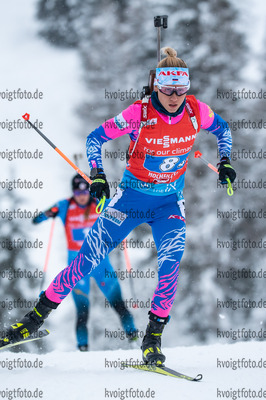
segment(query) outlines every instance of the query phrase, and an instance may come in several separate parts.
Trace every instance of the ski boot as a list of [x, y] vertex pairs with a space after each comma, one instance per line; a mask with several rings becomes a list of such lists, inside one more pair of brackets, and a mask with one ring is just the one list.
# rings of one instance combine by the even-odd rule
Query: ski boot
[[89, 350], [89, 346], [87, 345], [79, 345], [78, 347], [79, 351], [84, 352], [88, 352]]
[[52, 310], [57, 308], [59, 304], [51, 301], [46, 297], [43, 291], [40, 296], [39, 300], [34, 309], [25, 315], [22, 320], [10, 326], [5, 333], [5, 337], [1, 340], [6, 344], [9, 343], [11, 344], [21, 341], [29, 336], [33, 333], [37, 332], [44, 322], [44, 319], [46, 319]]
[[142, 351], [142, 355], [143, 361], [147, 364], [154, 364], [158, 366], [162, 366], [166, 358], [161, 351], [161, 338], [163, 330], [166, 324], [169, 321], [170, 317], [163, 318], [157, 316], [150, 311], [149, 314], [149, 322], [147, 326], [146, 333], [143, 339], [141, 347]]
[[122, 325], [123, 327], [127, 338], [130, 343], [133, 342], [137, 341], [138, 337], [138, 331], [135, 326], [132, 314], [129, 311], [126, 307], [124, 302], [125, 301], [121, 300], [110, 303], [118, 314]]
[[139, 336], [139, 332], [138, 329], [134, 328], [135, 329], [131, 329], [127, 331], [126, 332], [126, 336], [128, 340], [130, 343], [135, 342], [137, 341]]

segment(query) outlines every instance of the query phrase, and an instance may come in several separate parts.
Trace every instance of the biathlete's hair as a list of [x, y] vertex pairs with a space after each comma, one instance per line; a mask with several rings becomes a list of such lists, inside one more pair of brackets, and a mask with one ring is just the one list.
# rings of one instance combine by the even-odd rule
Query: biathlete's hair
[[182, 59], [177, 57], [177, 53], [173, 48], [169, 47], [165, 47], [161, 49], [161, 54], [163, 54], [167, 56], [164, 58], [158, 63], [157, 68], [167, 68], [176, 67], [187, 68], [187, 64]]

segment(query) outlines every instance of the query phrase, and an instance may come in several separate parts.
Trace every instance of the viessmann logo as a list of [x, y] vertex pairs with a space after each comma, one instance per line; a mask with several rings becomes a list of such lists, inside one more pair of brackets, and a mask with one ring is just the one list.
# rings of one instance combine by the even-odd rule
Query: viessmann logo
[[163, 148], [167, 148], [171, 146], [169, 145], [172, 144], [185, 143], [195, 139], [196, 138], [196, 134], [192, 135], [178, 138], [171, 138], [168, 136], [163, 136], [163, 138], [148, 138], [146, 137], [145, 139], [148, 144], [152, 144], [163, 145]]

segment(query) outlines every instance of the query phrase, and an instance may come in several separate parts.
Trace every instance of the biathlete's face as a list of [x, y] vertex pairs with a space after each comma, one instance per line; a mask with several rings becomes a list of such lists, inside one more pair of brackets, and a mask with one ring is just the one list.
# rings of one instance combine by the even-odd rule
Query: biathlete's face
[[169, 112], [171, 113], [175, 113], [179, 108], [183, 102], [186, 96], [187, 91], [189, 90], [189, 86], [177, 85], [157, 85], [159, 86], [155, 86], [155, 90], [158, 94], [158, 98], [163, 107]]
[[90, 195], [89, 190], [82, 190], [84, 191], [79, 190], [75, 190], [74, 193], [74, 198], [78, 205], [84, 206], [89, 203]]

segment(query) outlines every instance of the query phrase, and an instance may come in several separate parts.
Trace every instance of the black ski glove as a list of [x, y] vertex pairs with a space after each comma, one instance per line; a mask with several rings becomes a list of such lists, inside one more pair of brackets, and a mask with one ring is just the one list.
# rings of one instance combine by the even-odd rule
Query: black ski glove
[[90, 193], [92, 197], [95, 197], [99, 199], [99, 200], [105, 195], [107, 199], [110, 198], [110, 192], [109, 185], [106, 179], [106, 177], [102, 169], [98, 168], [94, 168], [91, 170], [91, 174], [90, 178], [91, 178], [93, 182], [90, 186]]
[[227, 184], [226, 176], [227, 177], [228, 177], [231, 183], [233, 183], [236, 177], [236, 173], [233, 167], [231, 166], [229, 158], [225, 157], [223, 157], [218, 165], [219, 179], [221, 182], [221, 184]]

